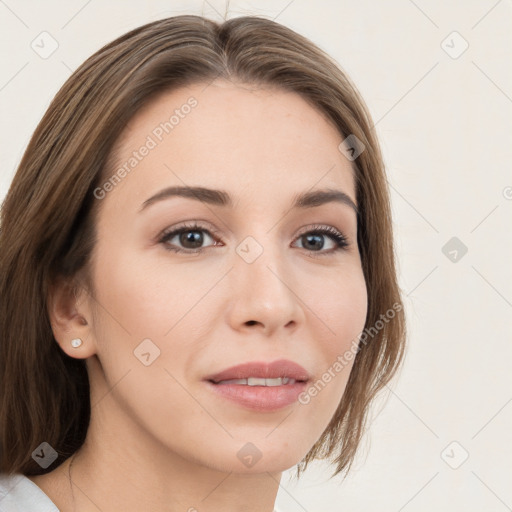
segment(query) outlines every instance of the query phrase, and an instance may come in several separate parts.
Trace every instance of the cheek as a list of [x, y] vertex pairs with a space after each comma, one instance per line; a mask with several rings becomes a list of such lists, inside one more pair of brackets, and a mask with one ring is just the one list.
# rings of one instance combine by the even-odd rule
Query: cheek
[[315, 305], [314, 312], [322, 322], [325, 327], [324, 331], [325, 335], [317, 340], [317, 349], [323, 364], [318, 369], [316, 380], [303, 396], [301, 403], [305, 404], [314, 403], [321, 415], [333, 413], [343, 395], [353, 364], [358, 345], [359, 338], [364, 328], [367, 314], [367, 291], [364, 276], [361, 268], [355, 265], [350, 268], [346, 267], [346, 272], [341, 272], [334, 278], [325, 281], [322, 294], [317, 293], [313, 300]]
[[355, 265], [324, 281], [323, 292], [317, 293], [314, 300], [316, 310], [328, 329], [331, 335], [332, 342], [328, 345], [331, 349], [331, 357], [335, 351], [337, 356], [340, 350], [345, 350], [361, 333], [364, 328], [367, 312], [367, 291], [364, 276], [361, 268]]
[[[156, 405], [153, 388], [174, 390], [175, 398], [183, 393], [176, 381], [165, 370], [181, 382], [185, 379], [195, 356], [204, 349], [203, 336], [219, 318], [220, 301], [213, 301], [211, 292], [226, 270], [210, 263], [191, 265], [172, 265], [163, 251], [155, 258], [134, 250], [130, 251], [113, 242], [110, 247], [98, 248], [98, 261], [102, 261], [102, 265], [97, 267], [94, 277], [97, 291], [99, 322], [94, 323], [94, 333], [98, 342], [98, 355], [104, 367], [107, 380], [114, 382], [130, 368], [132, 380], [137, 375], [139, 383], [134, 389], [134, 397], [142, 393], [150, 393], [141, 402]], [[143, 357], [150, 360], [150, 366], [144, 366]], [[169, 395], [160, 403], [169, 403]]]
[[108, 323], [118, 323], [134, 338], [163, 338], [177, 323], [188, 320], [188, 315], [194, 315], [194, 310], [208, 291], [222, 275], [222, 269], [218, 269], [210, 263], [206, 268], [201, 265], [182, 265], [170, 264], [172, 257], [167, 258], [164, 251], [158, 252], [157, 257], [149, 257], [147, 253], [128, 248], [120, 249], [121, 243], [111, 242], [108, 246], [98, 249], [97, 260], [103, 263], [96, 268], [95, 279], [97, 286], [98, 301], [110, 315], [105, 315]]

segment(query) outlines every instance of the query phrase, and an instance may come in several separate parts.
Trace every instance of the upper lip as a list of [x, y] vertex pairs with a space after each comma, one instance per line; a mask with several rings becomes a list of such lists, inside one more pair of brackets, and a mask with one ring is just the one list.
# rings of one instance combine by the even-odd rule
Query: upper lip
[[237, 365], [226, 369], [218, 373], [209, 376], [204, 379], [216, 383], [227, 380], [236, 379], [246, 379], [250, 377], [274, 379], [273, 378], [287, 377], [299, 381], [305, 381], [309, 380], [309, 374], [302, 366], [290, 360], [283, 359], [271, 362], [249, 362]]

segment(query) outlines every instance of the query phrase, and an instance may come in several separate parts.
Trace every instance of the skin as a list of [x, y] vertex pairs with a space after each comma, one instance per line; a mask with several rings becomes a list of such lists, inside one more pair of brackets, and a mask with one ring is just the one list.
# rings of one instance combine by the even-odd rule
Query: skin
[[[76, 299], [64, 284], [56, 285], [51, 297], [50, 317], [56, 340], [68, 356], [86, 359], [91, 385], [92, 415], [86, 441], [74, 459], [71, 474], [73, 494], [68, 476], [69, 460], [46, 475], [31, 478], [64, 511], [162, 510], [169, 511], [272, 511], [282, 472], [300, 461], [325, 430], [344, 393], [352, 361], [306, 406], [296, 402], [275, 412], [256, 412], [213, 395], [202, 379], [240, 362], [291, 359], [306, 368], [315, 383], [363, 330], [367, 309], [367, 294], [357, 243], [357, 215], [348, 205], [334, 202], [304, 209], [290, 210], [295, 194], [330, 187], [344, 192], [356, 203], [355, 184], [351, 164], [337, 148], [343, 137], [325, 117], [295, 93], [217, 80], [209, 85], [198, 84], [161, 95], [137, 113], [118, 142], [118, 166], [145, 143], [148, 134], [193, 95], [199, 103], [101, 202], [97, 226], [99, 238], [92, 257], [93, 294], [82, 292]], [[190, 198], [164, 199], [140, 211], [142, 203], [164, 188], [172, 186], [199, 186], [225, 190], [233, 197], [233, 208], [207, 204]], [[158, 242], [161, 231], [198, 220], [204, 240], [201, 253], [176, 253], [165, 249], [171, 245], [186, 248], [177, 236], [166, 242]], [[325, 246], [313, 251], [303, 236], [317, 226], [331, 226], [345, 235], [350, 245], [335, 252], [336, 242], [327, 235], [320, 235]], [[147, 337], [160, 349], [160, 356], [146, 367], [134, 355], [135, 348]], [[249, 235], [264, 249], [261, 255], [249, 264], [234, 250]], [[250, 441], [263, 456], [251, 469], [242, 464], [236, 453]], [[81, 347], [72, 349], [70, 341], [77, 336], [84, 341]]]

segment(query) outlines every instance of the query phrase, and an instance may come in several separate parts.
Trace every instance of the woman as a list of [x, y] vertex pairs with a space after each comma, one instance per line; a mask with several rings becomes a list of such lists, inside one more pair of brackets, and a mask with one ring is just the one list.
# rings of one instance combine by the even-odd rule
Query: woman
[[220, 25], [198, 16], [179, 16], [147, 24], [110, 43], [86, 61], [62, 87], [34, 133], [3, 204], [0, 240], [0, 444], [0, 506], [63, 511], [111, 510], [272, 511], [282, 472], [296, 464], [299, 476], [314, 458], [331, 460], [335, 475], [349, 470], [362, 435], [370, 402], [396, 372], [404, 352], [405, 324], [395, 269], [390, 208], [383, 163], [369, 114], [354, 86], [336, 64], [310, 41], [275, 22], [255, 17], [234, 18]]

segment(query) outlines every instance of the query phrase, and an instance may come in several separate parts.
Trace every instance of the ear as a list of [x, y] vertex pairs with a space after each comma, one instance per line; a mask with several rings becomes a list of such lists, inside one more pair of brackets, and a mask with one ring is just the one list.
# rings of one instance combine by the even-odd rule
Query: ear
[[[90, 357], [96, 353], [95, 341], [92, 331], [92, 319], [91, 300], [86, 290], [72, 282], [61, 278], [53, 282], [50, 286], [47, 303], [49, 317], [55, 339], [63, 351], [69, 356], [74, 358], [83, 359]], [[81, 346], [74, 348], [71, 342], [76, 339], [82, 340]]]

